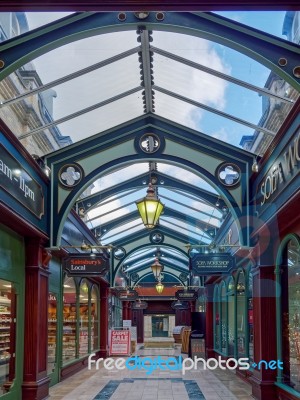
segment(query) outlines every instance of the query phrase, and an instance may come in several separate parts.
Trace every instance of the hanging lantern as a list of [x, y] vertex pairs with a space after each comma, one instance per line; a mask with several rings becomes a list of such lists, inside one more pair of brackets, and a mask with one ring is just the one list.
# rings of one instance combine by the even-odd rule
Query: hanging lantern
[[159, 281], [157, 285], [156, 284], [156, 289], [159, 294], [161, 294], [163, 292], [164, 286], [160, 281]]
[[137, 207], [144, 224], [146, 228], [150, 229], [155, 227], [162, 212], [164, 208], [164, 206], [161, 202], [156, 196], [155, 192], [151, 183], [149, 183], [146, 197], [136, 202]]
[[158, 279], [160, 275], [160, 274], [163, 270], [163, 266], [160, 264], [158, 258], [157, 259], [156, 257], [154, 262], [151, 266], [151, 268], [155, 278]]

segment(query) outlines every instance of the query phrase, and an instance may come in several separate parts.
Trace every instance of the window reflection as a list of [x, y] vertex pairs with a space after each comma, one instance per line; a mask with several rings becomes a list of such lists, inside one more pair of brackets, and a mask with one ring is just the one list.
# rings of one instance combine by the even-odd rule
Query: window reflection
[[48, 301], [48, 369], [48, 374], [52, 373], [55, 368], [56, 357], [57, 339], [57, 299], [55, 294], [49, 292]]
[[62, 354], [62, 358], [63, 364], [76, 358], [76, 340], [77, 342], [76, 333], [77, 316], [76, 295], [76, 287], [74, 279], [70, 277], [66, 277], [64, 281], [63, 300], [63, 331]]
[[214, 301], [214, 322], [215, 320], [214, 327], [214, 346], [216, 350], [220, 350], [220, 304], [219, 287], [217, 286], [215, 286]]
[[246, 309], [245, 283], [245, 276], [243, 272], [239, 272], [238, 279], [236, 289], [237, 299], [236, 297], [237, 303], [237, 343], [238, 357], [246, 357], [246, 319], [245, 315]]
[[234, 290], [235, 289], [234, 285], [234, 281], [232, 277], [231, 277], [228, 282], [228, 290], [227, 294], [228, 294], [227, 298], [228, 306], [228, 355], [234, 355], [235, 337], [235, 326], [234, 322], [235, 314]]
[[91, 292], [91, 350], [95, 350], [99, 348], [99, 300], [99, 296], [97, 288], [94, 285]]
[[288, 243], [284, 256], [284, 265], [282, 267], [282, 289], [283, 291], [281, 299], [282, 303], [282, 340], [283, 374], [284, 382], [286, 383], [294, 389], [300, 392], [300, 341], [300, 250], [298, 244], [292, 240], [288, 242]]
[[0, 280], [0, 395], [1, 395], [9, 391], [15, 377], [16, 332], [16, 295], [12, 283], [4, 280]]
[[221, 349], [222, 353], [226, 354], [227, 352], [227, 306], [226, 289], [225, 284], [223, 281], [221, 288], [221, 299], [220, 297], [221, 303]]
[[249, 273], [248, 292], [248, 325], [249, 333], [248, 331], [249, 339], [249, 356], [250, 364], [254, 361], [253, 357], [254, 353], [254, 345], [253, 324], [253, 276], [252, 272]]
[[89, 326], [89, 306], [88, 302], [89, 290], [89, 284], [87, 280], [83, 279], [80, 284], [80, 291], [79, 298], [80, 296], [79, 304], [80, 302], [79, 311], [79, 356], [82, 356], [88, 354], [88, 348]]

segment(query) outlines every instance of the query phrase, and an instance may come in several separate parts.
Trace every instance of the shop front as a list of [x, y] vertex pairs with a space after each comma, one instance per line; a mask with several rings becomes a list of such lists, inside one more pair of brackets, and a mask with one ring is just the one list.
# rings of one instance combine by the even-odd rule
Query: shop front
[[[49, 282], [48, 309], [48, 375], [51, 380], [51, 386], [73, 374], [86, 366], [89, 354], [93, 353], [105, 355], [107, 344], [108, 318], [109, 308], [108, 283], [106, 273], [110, 262], [100, 254], [96, 254], [89, 252], [80, 251], [80, 247], [70, 243], [89, 243], [89, 245], [97, 245], [93, 236], [75, 213], [71, 212], [67, 220], [65, 229], [62, 234], [62, 242], [66, 244], [59, 249], [52, 251], [53, 256], [49, 264], [50, 277]], [[88, 270], [82, 271], [86, 265]]]
[[5, 125], [0, 121], [1, 150], [0, 163], [0, 315], [0, 397], [7, 399], [41, 399], [48, 393], [48, 381], [46, 364], [47, 344], [47, 337], [38, 333], [46, 331], [47, 324], [46, 313], [48, 290], [48, 264], [50, 257], [43, 247], [47, 240], [47, 219], [45, 215], [47, 206], [47, 191], [48, 179], [33, 159], [24, 149]]

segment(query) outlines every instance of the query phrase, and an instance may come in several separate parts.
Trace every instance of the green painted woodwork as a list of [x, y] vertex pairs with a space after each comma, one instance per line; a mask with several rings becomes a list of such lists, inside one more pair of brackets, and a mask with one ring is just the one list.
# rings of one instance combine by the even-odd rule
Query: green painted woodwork
[[7, 228], [0, 224], [0, 278], [12, 282], [14, 286], [17, 295], [16, 316], [16, 362], [15, 379], [11, 387], [9, 392], [1, 396], [0, 397], [4, 399], [11, 400], [21, 399], [21, 387], [23, 380], [23, 369], [24, 347], [24, 307], [25, 285], [25, 247], [23, 238], [19, 236]]
[[61, 359], [60, 355], [62, 352], [62, 317], [61, 319], [62, 311], [62, 281], [60, 260], [54, 257], [49, 264], [49, 270], [50, 274], [49, 279], [49, 293], [53, 294], [56, 298], [57, 310], [57, 334], [56, 341], [55, 368], [53, 372], [49, 376], [51, 380], [49, 385], [52, 386], [59, 382], [60, 371], [61, 367]]

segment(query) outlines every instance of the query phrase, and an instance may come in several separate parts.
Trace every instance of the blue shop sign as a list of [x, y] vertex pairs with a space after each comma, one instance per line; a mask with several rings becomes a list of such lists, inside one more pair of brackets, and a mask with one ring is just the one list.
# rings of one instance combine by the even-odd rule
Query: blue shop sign
[[1, 143], [0, 146], [0, 187], [19, 202], [38, 218], [41, 219], [44, 214], [44, 197], [42, 188], [23, 167], [5, 148]]
[[217, 253], [212, 254], [196, 254], [191, 258], [192, 272], [196, 275], [211, 275], [228, 274], [234, 269], [235, 265], [235, 258], [229, 254]]

